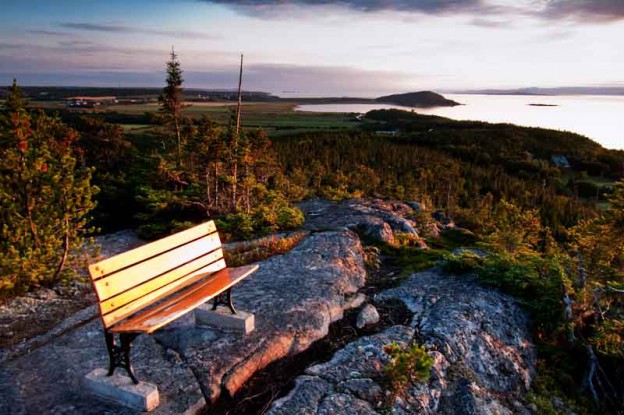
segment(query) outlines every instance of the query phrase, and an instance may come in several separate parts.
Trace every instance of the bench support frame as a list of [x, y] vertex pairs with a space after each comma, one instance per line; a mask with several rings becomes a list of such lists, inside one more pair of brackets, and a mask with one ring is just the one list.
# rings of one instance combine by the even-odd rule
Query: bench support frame
[[229, 308], [233, 315], [235, 315], [238, 313], [234, 307], [231, 293], [232, 289], [230, 288], [216, 296], [213, 300], [212, 310], [215, 311], [219, 305], [224, 305]]
[[140, 384], [133, 371], [130, 359], [130, 355], [132, 343], [139, 333], [123, 333], [119, 334], [120, 345], [118, 344], [113, 333], [105, 329], [104, 333], [110, 361], [109, 370], [107, 376], [112, 376], [117, 367], [125, 369], [134, 384]]

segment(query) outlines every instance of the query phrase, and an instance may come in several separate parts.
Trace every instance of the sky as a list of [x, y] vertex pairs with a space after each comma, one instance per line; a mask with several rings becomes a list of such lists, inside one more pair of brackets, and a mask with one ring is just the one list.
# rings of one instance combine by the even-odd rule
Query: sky
[[163, 85], [165, 63], [173, 46], [183, 68], [186, 88], [236, 88], [240, 54], [244, 54], [244, 89], [270, 92], [283, 96], [294, 93], [311, 96], [374, 96], [420, 90], [452, 91], [471, 89], [574, 86], [624, 86], [624, 0], [346, 0], [337, 2], [326, 0], [92, 0], [0, 0], [0, 84], [9, 84], [15, 76], [21, 85], [156, 87]]

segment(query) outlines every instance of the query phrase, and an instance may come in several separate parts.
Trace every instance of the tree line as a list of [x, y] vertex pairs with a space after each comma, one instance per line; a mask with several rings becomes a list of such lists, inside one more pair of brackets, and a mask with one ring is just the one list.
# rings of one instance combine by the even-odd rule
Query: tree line
[[[318, 197], [336, 200], [355, 197], [374, 197], [418, 201], [430, 211], [439, 210], [475, 234], [482, 247], [493, 253], [487, 258], [449, 258], [449, 266], [478, 273], [482, 281], [514, 294], [531, 311], [536, 324], [536, 334], [552, 368], [564, 352], [566, 365], [578, 358], [570, 371], [550, 373], [558, 385], [567, 384], [563, 375], [584, 380], [584, 391], [593, 399], [616, 403], [624, 394], [624, 335], [624, 182], [584, 192], [579, 184], [596, 175], [606, 180], [621, 180], [622, 153], [605, 150], [590, 140], [567, 133], [473, 122], [458, 122], [399, 111], [374, 111], [366, 115], [363, 129], [354, 132], [304, 134], [270, 139], [264, 130], [237, 129], [238, 114], [233, 111], [228, 125], [219, 125], [206, 117], [196, 121], [183, 116], [183, 70], [173, 50], [166, 65], [167, 75], [158, 114], [150, 118], [154, 129], [131, 137], [118, 125], [106, 122], [98, 115], [63, 114], [64, 120], [26, 107], [21, 91], [15, 82], [0, 114], [0, 296], [8, 296], [73, 277], [70, 265], [80, 260], [89, 234], [133, 227], [144, 237], [156, 238], [212, 217], [218, 220], [220, 231], [233, 237], [245, 237], [299, 227], [304, 217], [294, 204], [303, 198]], [[554, 165], [551, 156], [566, 155], [572, 167], [568, 171]], [[397, 129], [397, 135], [379, 135], [378, 130]]]

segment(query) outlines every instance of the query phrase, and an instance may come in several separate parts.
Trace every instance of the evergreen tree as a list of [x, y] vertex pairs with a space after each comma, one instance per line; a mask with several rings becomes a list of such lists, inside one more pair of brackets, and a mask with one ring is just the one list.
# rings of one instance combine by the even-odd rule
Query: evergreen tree
[[18, 85], [16, 80], [14, 77], [10, 92], [4, 105], [4, 109], [9, 113], [12, 113], [21, 110], [25, 108], [25, 102], [24, 95], [22, 89]]
[[537, 211], [533, 210], [523, 210], [512, 203], [502, 199], [494, 211], [494, 219], [495, 227], [492, 233], [486, 236], [486, 240], [489, 246], [498, 252], [502, 252], [512, 256], [531, 253], [537, 248], [539, 241], [539, 235], [541, 231], [541, 227]]
[[[25, 291], [32, 287], [58, 280], [68, 262], [81, 252], [88, 212], [94, 207], [92, 196], [97, 189], [90, 185], [91, 170], [78, 167], [74, 153], [74, 145], [78, 137], [75, 131], [62, 124], [58, 119], [49, 118], [42, 111], [32, 115], [15, 106], [17, 110], [10, 112], [0, 131], [0, 221], [2, 225], [0, 232], [0, 295]], [[17, 106], [21, 96], [11, 94], [8, 101]]]
[[[580, 323], [595, 325], [595, 334], [592, 340], [599, 352], [624, 358], [624, 307], [621, 299], [624, 294], [624, 181], [619, 181], [614, 186], [614, 193], [608, 198], [610, 206], [597, 218], [580, 222], [572, 231], [573, 245], [578, 263], [578, 312], [585, 320]], [[586, 321], [588, 316], [592, 316], [590, 321]]]
[[159, 101], [161, 105], [160, 111], [165, 115], [167, 121], [173, 125], [175, 138], [176, 152], [176, 167], [179, 169], [182, 163], [182, 144], [181, 129], [182, 117], [181, 112], [183, 108], [182, 95], [183, 88], [182, 87], [183, 82], [181, 65], [173, 48], [172, 48], [169, 61], [166, 62], [166, 85], [163, 89], [162, 93], [159, 97]]

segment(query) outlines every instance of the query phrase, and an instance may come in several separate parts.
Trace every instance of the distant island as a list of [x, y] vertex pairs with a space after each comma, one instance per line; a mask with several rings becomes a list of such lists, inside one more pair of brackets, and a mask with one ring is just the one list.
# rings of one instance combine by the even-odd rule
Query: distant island
[[557, 104], [550, 104], [534, 103], [530, 103], [527, 105], [531, 106], [542, 107], [556, 107], [559, 105]]
[[461, 105], [461, 104], [455, 101], [447, 99], [441, 95], [430, 91], [422, 91], [416, 92], [383, 96], [375, 99], [375, 102], [399, 105], [403, 106], [424, 108], [431, 107], [451, 107]]
[[624, 95], [624, 87], [602, 87], [572, 86], [570, 87], [562, 87], [542, 88], [534, 87], [511, 89], [486, 89], [472, 90], [452, 91], [453, 93], [462, 94], [500, 95], [534, 95], [539, 96], [562, 95], [605, 95], [620, 96]]

